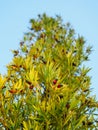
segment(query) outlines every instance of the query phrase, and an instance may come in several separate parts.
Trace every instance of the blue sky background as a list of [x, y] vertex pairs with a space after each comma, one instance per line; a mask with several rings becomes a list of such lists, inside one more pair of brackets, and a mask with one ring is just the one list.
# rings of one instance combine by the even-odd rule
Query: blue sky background
[[72, 26], [76, 31], [76, 33], [84, 36], [88, 44], [92, 45], [94, 50], [90, 57], [90, 61], [86, 65], [93, 68], [89, 74], [92, 78], [92, 83], [91, 87], [94, 87], [93, 94], [96, 94], [98, 100], [98, 88], [97, 83], [98, 85], [98, 78], [97, 80], [98, 74], [98, 67], [97, 69], [98, 57], [98, 0], [0, 0], [0, 73], [2, 74], [6, 73], [6, 64], [7, 64], [11, 61], [12, 57], [11, 50], [13, 49], [17, 49], [19, 46], [19, 41], [23, 39], [23, 34], [28, 30], [30, 18], [34, 18], [39, 14], [45, 13], [44, 12], [50, 16], [54, 16], [57, 14], [61, 15], [65, 23], [70, 22]]

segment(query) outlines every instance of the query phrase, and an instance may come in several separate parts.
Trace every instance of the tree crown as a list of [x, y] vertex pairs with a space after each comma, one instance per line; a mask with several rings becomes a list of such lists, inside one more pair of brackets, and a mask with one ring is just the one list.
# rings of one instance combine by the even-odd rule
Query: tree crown
[[98, 129], [98, 125], [96, 117], [96, 111], [98, 107], [98, 103], [94, 97], [90, 95], [91, 88], [90, 87], [91, 81], [90, 76], [87, 75], [90, 70], [90, 68], [84, 66], [83, 62], [88, 60], [91, 52], [92, 46], [86, 46], [84, 38], [81, 36], [76, 37], [74, 29], [70, 25], [69, 23], [63, 24], [62, 20], [60, 16], [56, 16], [55, 18], [47, 16], [46, 13], [42, 15], [38, 15], [38, 19], [31, 19], [30, 22], [31, 26], [28, 32], [24, 34], [24, 38], [20, 43], [20, 48], [17, 50], [13, 50], [14, 57], [11, 62], [7, 66], [7, 74], [4, 76], [0, 76], [0, 99], [1, 97], [0, 106], [0, 117], [1, 127], [12, 129], [22, 129], [27, 130], [31, 129], [50, 130], [68, 130], [72, 129], [76, 130], [80, 129], [87, 130], [88, 128], [92, 129], [94, 128]]

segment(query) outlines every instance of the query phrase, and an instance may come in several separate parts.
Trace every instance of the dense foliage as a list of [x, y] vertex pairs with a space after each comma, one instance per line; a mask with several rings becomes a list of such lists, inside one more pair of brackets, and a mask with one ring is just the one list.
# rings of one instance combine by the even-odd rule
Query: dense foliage
[[12, 61], [7, 66], [7, 74], [4, 76], [0, 75], [0, 126], [3, 130], [4, 127], [7, 130], [97, 130], [98, 128], [97, 112], [98, 108], [98, 103], [93, 95], [91, 97], [91, 80], [88, 74], [90, 68], [86, 67], [82, 64], [89, 59], [89, 55], [91, 51], [91, 46], [86, 46], [84, 38], [81, 36], [76, 36], [74, 30], [69, 23], [63, 24], [61, 17], [57, 16], [55, 18], [47, 16], [46, 13], [42, 15], [38, 15], [37, 19], [30, 19], [31, 26], [28, 32], [24, 34], [24, 39], [20, 42], [20, 46], [18, 50], [13, 50], [14, 55]]

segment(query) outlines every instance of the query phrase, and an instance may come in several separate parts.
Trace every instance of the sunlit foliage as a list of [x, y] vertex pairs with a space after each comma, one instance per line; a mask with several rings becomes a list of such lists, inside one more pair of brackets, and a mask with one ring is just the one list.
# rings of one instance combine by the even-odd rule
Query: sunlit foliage
[[18, 50], [12, 50], [13, 58], [11, 62], [7, 66], [7, 74], [4, 76], [0, 75], [0, 126], [3, 130], [4, 127], [7, 130], [98, 130], [98, 121], [97, 117], [98, 103], [93, 95], [91, 97], [91, 79], [88, 73], [91, 69], [82, 64], [89, 60], [89, 55], [91, 52], [91, 47], [86, 45], [85, 39], [81, 36], [77, 36], [74, 30], [69, 23], [64, 24], [60, 16], [50, 17], [45, 14], [41, 15], [38, 15], [37, 19], [30, 19], [30, 27], [28, 32], [24, 34], [24, 39], [20, 42], [20, 46]]

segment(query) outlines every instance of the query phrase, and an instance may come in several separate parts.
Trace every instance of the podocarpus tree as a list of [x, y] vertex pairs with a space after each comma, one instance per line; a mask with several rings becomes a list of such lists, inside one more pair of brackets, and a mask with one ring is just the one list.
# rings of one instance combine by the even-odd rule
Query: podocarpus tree
[[11, 62], [7, 67], [7, 74], [4, 76], [0, 75], [0, 127], [11, 130], [65, 130], [97, 130], [98, 128], [97, 111], [98, 107], [98, 103], [93, 95], [91, 97], [91, 80], [88, 74], [90, 68], [84, 66], [83, 63], [88, 60], [91, 50], [91, 46], [86, 46], [84, 38], [80, 36], [76, 36], [74, 31], [69, 23], [63, 24], [61, 17], [57, 16], [55, 18], [46, 16], [48, 15], [42, 14], [44, 15], [38, 15], [37, 19], [30, 19], [31, 26], [28, 32], [24, 34], [24, 39], [20, 42], [20, 46], [18, 50], [13, 50], [13, 54], [14, 54], [13, 58]]

